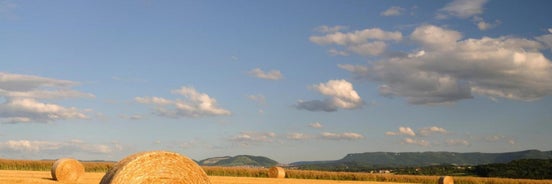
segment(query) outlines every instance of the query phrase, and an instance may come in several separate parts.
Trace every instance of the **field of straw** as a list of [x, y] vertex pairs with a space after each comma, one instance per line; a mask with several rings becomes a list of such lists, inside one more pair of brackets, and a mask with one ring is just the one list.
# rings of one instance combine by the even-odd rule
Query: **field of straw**
[[[269, 178], [269, 169], [263, 168], [227, 167], [202, 167], [206, 174], [213, 184], [251, 184], [272, 183], [295, 184], [303, 183], [324, 184], [356, 184], [360, 183], [379, 184], [408, 183], [438, 183], [439, 176], [404, 175], [386, 174], [377, 174], [353, 172], [338, 172], [295, 170], [285, 170], [286, 178]], [[0, 183], [4, 184], [17, 183], [58, 183], [52, 179], [50, 171], [55, 161], [12, 160], [0, 159]], [[519, 179], [471, 177], [465, 176], [454, 176], [454, 183], [461, 184], [551, 184], [552, 180], [541, 180]], [[83, 162], [86, 172], [80, 179], [78, 183], [92, 183], [97, 184], [110, 168], [114, 166], [115, 162]]]
[[[323, 180], [301, 179], [272, 178], [237, 177], [220, 176], [209, 176], [209, 178], [213, 184], [283, 184], [302, 184], [306, 183], [317, 184], [358, 184], [362, 183], [375, 184], [394, 184], [387, 182], [372, 182], [350, 181]], [[6, 170], [0, 170], [0, 183], [5, 184], [25, 184], [29, 183], [40, 184], [54, 184], [59, 183], [51, 178], [50, 172], [44, 171], [28, 171]], [[92, 172], [94, 173], [87, 172], [82, 176], [78, 183], [81, 184], [98, 184], [105, 173]]]

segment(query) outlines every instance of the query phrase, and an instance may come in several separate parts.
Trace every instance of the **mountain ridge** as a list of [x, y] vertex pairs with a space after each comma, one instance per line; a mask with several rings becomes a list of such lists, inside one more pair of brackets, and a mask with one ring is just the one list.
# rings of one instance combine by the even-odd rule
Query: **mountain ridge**
[[233, 156], [214, 157], [205, 159], [197, 162], [199, 165], [208, 166], [239, 166], [260, 167], [271, 167], [279, 164], [278, 163], [278, 162], [271, 159], [263, 156], [242, 155], [239, 155], [231, 157]]
[[471, 152], [462, 153], [456, 152], [444, 152], [446, 151], [436, 152], [431, 151], [425, 152], [375, 152], [353, 153], [348, 154], [344, 157], [338, 160], [322, 161], [306, 161], [294, 162], [289, 165], [299, 167], [329, 168], [334, 167], [349, 168], [353, 167], [368, 168], [399, 167], [412, 167], [436, 165], [476, 165], [496, 163], [505, 163], [513, 160], [526, 159], [552, 159], [552, 151], [528, 150], [513, 152], [493, 153]]

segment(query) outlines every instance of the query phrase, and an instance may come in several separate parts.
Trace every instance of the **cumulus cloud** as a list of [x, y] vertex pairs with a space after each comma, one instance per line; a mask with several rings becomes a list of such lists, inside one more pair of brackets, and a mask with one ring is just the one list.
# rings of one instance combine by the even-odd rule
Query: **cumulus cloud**
[[451, 146], [458, 146], [456, 145], [463, 146], [467, 146], [471, 145], [469, 141], [461, 139], [448, 139], [444, 142], [448, 145]]
[[302, 109], [313, 111], [321, 111], [330, 112], [335, 111], [339, 108], [346, 109], [354, 109], [362, 107], [364, 103], [358, 94], [354, 89], [351, 83], [345, 80], [331, 80], [326, 83], [319, 83], [321, 84], [311, 86], [310, 88], [317, 91], [324, 95], [329, 97], [324, 100], [298, 101], [295, 108]]
[[341, 50], [334, 49], [330, 49], [329, 51], [328, 49], [328, 54], [332, 56], [348, 56], [349, 54], [348, 52]]
[[303, 133], [289, 133], [286, 137], [287, 139], [299, 141], [297, 140], [305, 140], [313, 138], [311, 137], [313, 136]]
[[335, 25], [337, 26], [331, 26], [323, 25], [321, 26], [320, 26], [316, 28], [315, 27], [315, 31], [322, 33], [335, 33], [340, 31], [343, 30], [347, 29], [347, 27], [345, 26]]
[[492, 23], [483, 21], [479, 21], [478, 23], [477, 21], [477, 25], [478, 29], [483, 30], [483, 31], [486, 30], [496, 27], [499, 24], [497, 23]]
[[431, 146], [430, 142], [429, 142], [425, 140], [409, 138], [407, 137], [408, 138], [404, 138], [402, 142], [404, 144], [411, 144], [420, 146], [427, 147]]
[[[401, 126], [397, 132], [389, 131], [384, 134], [390, 136], [399, 136], [401, 140], [401, 144], [408, 144], [420, 146], [424, 147], [443, 146], [469, 146], [472, 144], [468, 140], [455, 138], [451, 138], [449, 131], [444, 128], [436, 126], [432, 126], [420, 128], [416, 133], [412, 128], [405, 126]], [[436, 135], [443, 135], [441, 136], [434, 136]]]
[[387, 97], [397, 96], [404, 97], [410, 104], [436, 104], [451, 103], [465, 99], [471, 99], [475, 95], [487, 96], [491, 98], [503, 98], [507, 99], [529, 101], [552, 95], [552, 63], [539, 50], [543, 48], [542, 44], [534, 40], [511, 37], [501, 37], [495, 38], [485, 37], [478, 39], [471, 38], [462, 40], [462, 34], [456, 31], [432, 25], [424, 25], [416, 28], [410, 36], [412, 40], [421, 47], [414, 53], [403, 56], [383, 59], [369, 66], [353, 65], [343, 65], [339, 67], [352, 72], [359, 78], [364, 78], [380, 83], [380, 94]]
[[396, 6], [393, 6], [388, 9], [380, 13], [380, 15], [385, 16], [397, 16], [402, 15], [405, 10], [404, 8]]
[[279, 70], [271, 70], [266, 72], [258, 68], [254, 68], [256, 69], [253, 69], [248, 72], [251, 76], [262, 79], [273, 80], [279, 80], [283, 78], [283, 76]]
[[59, 154], [85, 153], [100, 154], [107, 154], [111, 153], [115, 151], [119, 151], [123, 148], [117, 144], [98, 144], [88, 143], [84, 141], [80, 140], [72, 140], [64, 142], [48, 141], [24, 140], [9, 140], [4, 142], [0, 142], [0, 150], [4, 152], [12, 153], [17, 154]]
[[309, 38], [311, 42], [321, 45], [335, 44], [340, 45], [347, 45], [360, 44], [365, 43], [370, 40], [389, 40], [400, 41], [402, 38], [402, 34], [399, 32], [387, 32], [378, 28], [373, 28], [371, 29], [366, 29], [347, 33], [337, 32], [329, 34], [322, 36], [312, 36]]
[[136, 102], [144, 104], [150, 104], [154, 106], [155, 112], [156, 115], [165, 117], [174, 118], [188, 117], [193, 118], [209, 116], [217, 116], [230, 115], [231, 112], [218, 106], [216, 99], [215, 99], [204, 93], [201, 93], [195, 90], [197, 89], [190, 87], [184, 86], [179, 89], [173, 90], [171, 92], [178, 95], [185, 97], [185, 99], [181, 99], [171, 100], [160, 97], [136, 97], [135, 100]]
[[56, 99], [75, 98], [93, 98], [94, 95], [70, 89], [79, 84], [76, 82], [42, 77], [36, 76], [6, 73], [0, 72], [0, 95], [4, 100], [0, 105], [0, 122], [7, 123], [42, 122], [50, 122], [58, 120], [73, 119], [85, 119], [89, 117], [86, 114], [85, 110], [81, 110], [74, 107], [65, 107], [57, 104], [41, 102], [41, 100], [55, 101]]
[[[348, 50], [355, 53], [369, 56], [371, 55], [376, 56], [381, 54], [385, 51], [387, 47], [387, 43], [384, 41], [398, 41], [402, 40], [402, 34], [399, 32], [389, 32], [382, 30], [378, 28], [373, 28], [369, 29], [359, 30], [356, 31], [345, 33], [337, 31], [335, 32], [329, 32], [325, 35], [319, 36], [311, 36], [309, 39], [310, 41], [319, 45], [337, 45], [343, 47]], [[334, 47], [328, 52], [336, 54], [345, 55], [346, 52], [335, 52], [337, 51]]]
[[[462, 34], [457, 31], [445, 29], [437, 26], [429, 25], [425, 25], [416, 28], [412, 33], [410, 37], [413, 40], [421, 44], [425, 48], [435, 50], [450, 50], [455, 48], [456, 42], [462, 38]], [[419, 55], [422, 56], [424, 55]]]
[[276, 137], [276, 133], [272, 132], [242, 132], [230, 138], [230, 141], [239, 143], [239, 144], [243, 146], [247, 146], [252, 144], [267, 143], [274, 142], [274, 141]]
[[432, 127], [426, 127], [422, 128], [419, 130], [419, 134], [423, 136], [427, 136], [435, 133], [440, 134], [445, 134], [449, 132], [445, 129], [440, 127], [434, 126], [430, 126]]
[[364, 137], [362, 134], [350, 132], [339, 133], [327, 132], [323, 132], [320, 134], [320, 138], [324, 139], [333, 140], [354, 140], [363, 139]]
[[536, 37], [535, 39], [540, 42], [547, 48], [551, 49], [552, 52], [552, 28], [550, 28], [549, 30], [548, 28], [549, 34], [547, 34], [540, 36]]
[[394, 132], [390, 131], [385, 133], [386, 135], [391, 136], [401, 135], [416, 136], [416, 134], [410, 127], [406, 127], [403, 126], [399, 127], [399, 131], [398, 132]]
[[437, 17], [439, 19], [447, 18], [448, 16], [452, 16], [465, 19], [474, 16], [482, 14], [484, 10], [483, 6], [487, 3], [488, 0], [454, 0], [446, 5], [446, 6], [439, 10]]
[[312, 122], [314, 123], [310, 123], [309, 126], [310, 127], [317, 129], [323, 128], [323, 125], [319, 122]]
[[[512, 145], [516, 144], [516, 140], [513, 137], [501, 135], [488, 135], [483, 137], [483, 141], [490, 143], [504, 143]], [[482, 140], [480, 139], [475, 139], [478, 140]]]

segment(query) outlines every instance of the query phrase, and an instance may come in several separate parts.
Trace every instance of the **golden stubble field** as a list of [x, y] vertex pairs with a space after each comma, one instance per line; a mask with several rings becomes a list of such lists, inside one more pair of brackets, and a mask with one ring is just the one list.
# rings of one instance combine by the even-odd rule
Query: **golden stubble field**
[[[362, 184], [395, 184], [397, 183], [383, 182], [352, 181], [317, 180], [303, 179], [284, 179], [264, 178], [242, 177], [213, 176], [209, 176], [211, 183], [216, 184]], [[49, 171], [27, 171], [5, 170], [0, 170], [0, 183], [5, 184], [59, 184], [59, 182], [53, 180]], [[88, 172], [83, 176], [82, 176], [78, 183], [81, 184], [98, 184], [105, 173]]]

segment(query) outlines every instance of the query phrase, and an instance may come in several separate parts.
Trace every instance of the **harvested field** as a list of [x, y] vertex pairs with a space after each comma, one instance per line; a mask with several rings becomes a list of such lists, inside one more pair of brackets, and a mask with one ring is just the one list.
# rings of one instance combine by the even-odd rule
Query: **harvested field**
[[[350, 181], [319, 180], [301, 179], [288, 179], [266, 178], [238, 177], [216, 176], [209, 176], [211, 183], [216, 184], [286, 184], [302, 184], [306, 183], [315, 184], [362, 184], [360, 183], [369, 184], [395, 184], [397, 183], [383, 182]], [[43, 184], [55, 184], [59, 182], [53, 180], [49, 171], [24, 171], [4, 170], [0, 170], [0, 183], [5, 184], [24, 184], [28, 183]], [[98, 184], [105, 173], [86, 172], [81, 178], [78, 183], [81, 184]]]

